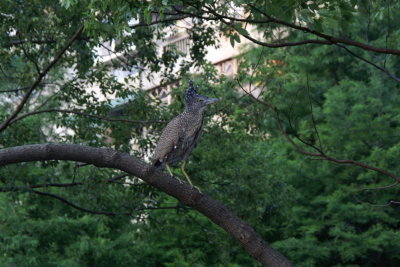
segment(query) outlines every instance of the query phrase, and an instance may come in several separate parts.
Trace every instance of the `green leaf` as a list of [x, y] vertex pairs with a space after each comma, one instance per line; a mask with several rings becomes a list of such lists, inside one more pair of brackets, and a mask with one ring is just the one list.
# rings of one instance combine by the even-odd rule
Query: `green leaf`
[[233, 35], [232, 35], [229, 37], [231, 46], [234, 47], [235, 45], [235, 39]]
[[245, 36], [249, 36], [249, 35], [248, 31], [244, 28], [240, 27], [242, 26], [238, 26], [234, 29], [236, 29], [239, 34], [240, 32], [240, 34]]
[[233, 36], [234, 40], [239, 43], [241, 42], [240, 37], [239, 35], [235, 33]]
[[148, 8], [144, 9], [144, 20], [145, 20], [147, 24], [150, 24], [152, 20], [151, 11], [150, 5]]
[[70, 0], [62, 0], [61, 4], [64, 8], [68, 9], [70, 6]]

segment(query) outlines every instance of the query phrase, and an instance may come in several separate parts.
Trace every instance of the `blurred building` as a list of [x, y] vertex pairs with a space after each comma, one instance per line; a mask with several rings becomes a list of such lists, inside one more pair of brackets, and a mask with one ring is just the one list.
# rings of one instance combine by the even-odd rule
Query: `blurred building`
[[[218, 37], [218, 48], [211, 46], [207, 48], [206, 60], [214, 65], [219, 73], [232, 78], [236, 73], [238, 69], [238, 63], [237, 56], [243, 52], [241, 48], [243, 44], [249, 44], [248, 40], [242, 37], [240, 45], [236, 44], [233, 48], [228, 38], [224, 37]], [[192, 24], [190, 19], [178, 20], [176, 25], [166, 29], [172, 34], [163, 40], [156, 40], [159, 56], [173, 49], [181, 53], [188, 60], [191, 46], [191, 41], [189, 37], [189, 32]], [[125, 83], [125, 79], [130, 76], [141, 75], [142, 89], [147, 91], [155, 97], [159, 98], [164, 102], [168, 104], [171, 102], [170, 91], [175, 84], [161, 85], [161, 76], [144, 70], [139, 74], [138, 70], [126, 71], [119, 69], [114, 69], [112, 73], [120, 82]], [[99, 61], [105, 64], [112, 64], [110, 62], [124, 56], [112, 52], [117, 42], [105, 43], [98, 49]], [[114, 102], [115, 107], [122, 103], [116, 98]], [[105, 96], [99, 95], [100, 98], [113, 98], [113, 96]], [[132, 55], [136, 52], [132, 49]], [[100, 91], [93, 88], [97, 93]], [[193, 69], [193, 74], [197, 71]], [[135, 25], [134, 21], [131, 25]], [[147, 78], [151, 75], [150, 79]]]

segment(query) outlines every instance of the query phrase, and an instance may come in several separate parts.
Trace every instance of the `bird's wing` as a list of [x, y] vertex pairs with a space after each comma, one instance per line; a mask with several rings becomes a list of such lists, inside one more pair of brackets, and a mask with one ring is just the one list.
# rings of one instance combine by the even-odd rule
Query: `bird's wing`
[[203, 124], [203, 120], [202, 118], [201, 123], [195, 136], [193, 144], [194, 144], [194, 146], [192, 150], [197, 147], [197, 145], [199, 141], [199, 139], [201, 135]]
[[153, 158], [153, 164], [157, 161], [164, 161], [168, 154], [174, 150], [179, 141], [183, 134], [180, 123], [179, 116], [171, 120], [164, 129], [161, 135], [154, 153]]

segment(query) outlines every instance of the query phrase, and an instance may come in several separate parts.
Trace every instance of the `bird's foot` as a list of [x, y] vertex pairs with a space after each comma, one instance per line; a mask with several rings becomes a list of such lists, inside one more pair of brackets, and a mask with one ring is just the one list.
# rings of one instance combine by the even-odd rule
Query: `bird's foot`
[[201, 194], [202, 192], [199, 187], [197, 187], [193, 185], [191, 185], [191, 189], [195, 189], [199, 191]]
[[184, 184], [184, 182], [177, 176], [173, 176], [174, 178], [178, 180], [180, 184]]

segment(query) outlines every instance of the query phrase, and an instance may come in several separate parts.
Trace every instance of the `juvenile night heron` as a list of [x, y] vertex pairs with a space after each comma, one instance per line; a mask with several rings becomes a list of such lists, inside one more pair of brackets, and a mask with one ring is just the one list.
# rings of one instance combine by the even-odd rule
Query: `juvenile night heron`
[[192, 187], [193, 185], [185, 170], [185, 164], [190, 154], [197, 144], [199, 139], [203, 124], [204, 112], [207, 106], [220, 100], [205, 96], [198, 94], [194, 86], [192, 81], [189, 81], [189, 87], [186, 91], [184, 96], [185, 102], [185, 110], [168, 123], [161, 135], [153, 156], [153, 165], [162, 170], [166, 167], [171, 176], [173, 176], [170, 166], [176, 166], [180, 161], [184, 161], [181, 167], [182, 172]]

